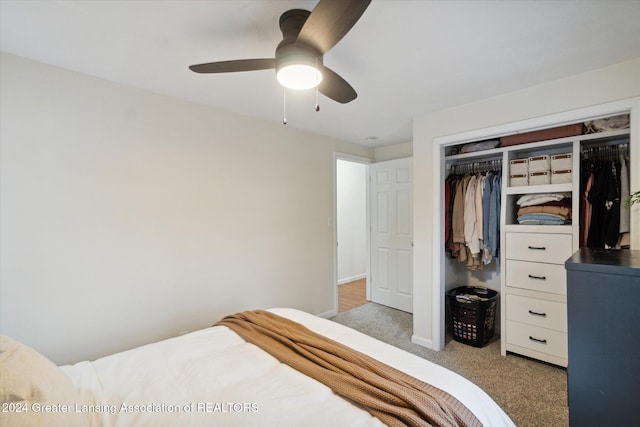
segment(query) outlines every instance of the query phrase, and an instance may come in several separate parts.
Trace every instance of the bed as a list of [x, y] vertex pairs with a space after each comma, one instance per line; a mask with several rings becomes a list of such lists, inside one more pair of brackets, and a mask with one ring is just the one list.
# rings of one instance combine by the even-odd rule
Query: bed
[[[341, 397], [321, 383], [280, 362], [264, 350], [248, 342], [227, 326], [219, 325], [108, 356], [94, 361], [84, 361], [71, 365], [57, 367], [29, 348], [4, 337], [0, 356], [2, 405], [0, 425], [162, 426], [380, 426], [384, 424], [359, 405]], [[314, 332], [335, 341], [448, 393], [465, 406], [483, 426], [514, 426], [512, 422], [502, 409], [480, 388], [457, 374], [414, 355], [379, 341], [345, 326], [295, 309], [280, 308], [267, 311], [302, 325]]]

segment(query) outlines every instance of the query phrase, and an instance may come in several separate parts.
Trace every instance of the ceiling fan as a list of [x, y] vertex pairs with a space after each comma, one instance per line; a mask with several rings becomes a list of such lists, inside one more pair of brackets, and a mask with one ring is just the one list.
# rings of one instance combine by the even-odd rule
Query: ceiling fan
[[190, 65], [191, 70], [198, 73], [222, 73], [271, 69], [275, 69], [278, 81], [285, 87], [302, 90], [316, 87], [319, 92], [340, 103], [348, 103], [357, 97], [355, 90], [341, 77], [323, 64], [323, 55], [339, 42], [355, 24], [367, 8], [371, 0], [320, 0], [312, 12], [300, 9], [294, 9], [284, 12], [279, 19], [279, 25], [284, 37], [275, 49], [275, 58], [249, 59], [224, 61]]

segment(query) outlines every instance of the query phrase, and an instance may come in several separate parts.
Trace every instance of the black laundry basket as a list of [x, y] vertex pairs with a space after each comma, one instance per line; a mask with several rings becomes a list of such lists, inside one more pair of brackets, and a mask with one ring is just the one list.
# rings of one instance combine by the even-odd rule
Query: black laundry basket
[[496, 312], [498, 293], [493, 290], [482, 287], [461, 286], [454, 289], [447, 293], [447, 301], [449, 330], [455, 340], [476, 347], [483, 347], [492, 337], [494, 333]]

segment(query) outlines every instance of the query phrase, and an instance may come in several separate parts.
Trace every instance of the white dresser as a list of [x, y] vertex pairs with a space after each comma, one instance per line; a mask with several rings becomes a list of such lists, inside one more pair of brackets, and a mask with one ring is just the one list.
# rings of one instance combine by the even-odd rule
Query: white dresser
[[566, 276], [563, 262], [573, 254], [573, 238], [571, 228], [562, 227], [565, 233], [559, 232], [558, 226], [521, 226], [515, 231], [513, 225], [505, 234], [505, 268], [503, 296], [503, 306], [505, 310], [505, 350], [510, 351], [563, 366], [567, 366], [567, 320], [566, 297]]
[[[580, 147], [575, 139], [560, 139], [555, 141], [549, 141], [513, 147], [505, 154], [505, 162], [508, 166], [511, 161], [536, 156], [572, 155], [573, 159], [569, 167], [570, 181], [558, 184], [511, 186], [508, 177], [503, 202], [505, 206], [502, 225], [502, 251], [504, 261], [501, 268], [502, 294], [501, 312], [502, 328], [502, 353], [512, 352], [565, 367], [568, 359], [567, 335], [566, 276], [563, 263], [578, 249], [578, 218], [574, 216], [572, 224], [560, 225], [522, 225], [517, 222], [517, 200], [523, 195], [545, 193], [561, 193], [570, 194], [572, 212], [579, 213], [579, 169]], [[507, 168], [505, 176], [511, 171]]]

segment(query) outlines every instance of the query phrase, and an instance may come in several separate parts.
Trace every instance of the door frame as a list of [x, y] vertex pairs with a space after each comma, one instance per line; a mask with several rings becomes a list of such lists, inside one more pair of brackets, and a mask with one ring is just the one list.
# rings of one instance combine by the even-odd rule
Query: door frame
[[338, 247], [337, 224], [338, 220], [337, 203], [337, 161], [342, 160], [366, 165], [366, 186], [365, 190], [366, 196], [366, 227], [367, 231], [366, 236], [366, 299], [371, 300], [370, 277], [370, 206], [369, 208], [370, 195], [369, 165], [373, 163], [372, 159], [344, 153], [334, 152], [333, 165], [333, 215], [329, 225], [333, 225], [333, 248], [334, 270], [333, 274], [334, 304], [334, 311], [337, 315], [339, 309], [338, 304]]

